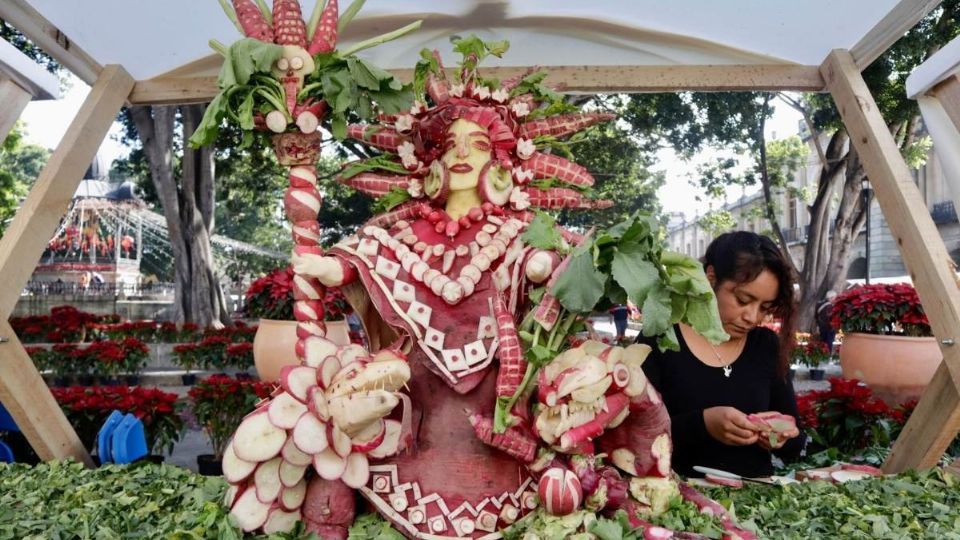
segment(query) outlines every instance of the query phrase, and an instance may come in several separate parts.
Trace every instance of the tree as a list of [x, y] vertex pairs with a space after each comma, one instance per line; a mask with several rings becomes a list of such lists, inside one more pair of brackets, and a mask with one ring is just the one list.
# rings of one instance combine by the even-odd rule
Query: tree
[[[727, 147], [754, 163], [746, 173], [733, 172], [736, 160], [728, 160], [705, 170], [700, 182], [710, 192], [720, 192], [733, 185], [760, 185], [764, 194], [764, 211], [785, 254], [789, 255], [775, 211], [774, 196], [777, 189], [789, 189], [788, 181], [803, 155], [803, 149], [794, 141], [766, 141], [764, 135], [765, 122], [771, 115], [771, 101], [776, 98], [783, 99], [802, 113], [820, 164], [816, 193], [811, 195], [808, 209], [811, 224], [802, 267], [794, 263], [800, 281], [799, 324], [801, 328], [812, 328], [814, 306], [828, 290], [841, 288], [848, 269], [851, 249], [865, 222], [865, 210], [870, 201], [863, 196], [861, 186], [866, 174], [830, 96], [826, 94], [809, 94], [798, 99], [789, 95], [756, 92], [742, 93], [647, 94], [630, 96], [623, 118], [631, 125], [631, 130], [650, 150], [665, 145], [672, 146], [683, 156], [690, 156], [706, 147]], [[906, 98], [905, 81], [914, 68], [957, 35], [960, 18], [959, 0], [949, 0], [925, 18], [862, 73], [900, 149], [915, 165], [927, 142], [918, 138], [919, 117], [916, 103]], [[832, 211], [835, 198], [837, 211]]]
[[23, 141], [25, 131], [22, 123], [17, 122], [7, 136], [0, 148], [0, 237], [15, 214], [49, 156], [50, 151], [37, 145], [28, 144]]

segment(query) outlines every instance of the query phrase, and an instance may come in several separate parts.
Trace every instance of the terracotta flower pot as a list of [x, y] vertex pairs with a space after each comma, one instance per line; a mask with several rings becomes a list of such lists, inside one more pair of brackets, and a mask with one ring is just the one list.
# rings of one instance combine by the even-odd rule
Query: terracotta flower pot
[[[296, 330], [296, 321], [261, 319], [253, 343], [253, 352], [255, 366], [261, 381], [275, 381], [279, 378], [280, 370], [287, 365], [295, 365], [300, 364], [295, 354], [295, 346], [297, 341]], [[349, 344], [349, 326], [345, 320], [339, 321], [326, 321], [327, 338], [341, 345]]]
[[856, 333], [845, 334], [839, 354], [843, 377], [849, 379], [858, 379], [863, 381], [890, 401], [900, 402], [918, 397], [931, 380], [942, 359], [942, 355], [935, 337], [924, 337], [890, 336]]

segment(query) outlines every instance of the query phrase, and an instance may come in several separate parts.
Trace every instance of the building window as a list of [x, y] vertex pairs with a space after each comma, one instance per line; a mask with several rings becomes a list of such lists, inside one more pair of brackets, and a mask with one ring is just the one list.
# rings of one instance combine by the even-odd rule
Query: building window
[[787, 218], [788, 222], [788, 227], [792, 229], [797, 228], [797, 198], [790, 195], [788, 205], [788, 214]]
[[691, 244], [688, 242], [686, 245], [686, 254], [687, 256], [691, 256]]

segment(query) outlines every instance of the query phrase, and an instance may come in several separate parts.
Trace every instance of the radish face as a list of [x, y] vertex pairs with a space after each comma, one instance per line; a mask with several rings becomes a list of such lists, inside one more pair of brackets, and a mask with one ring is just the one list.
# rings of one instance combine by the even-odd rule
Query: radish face
[[495, 160], [491, 160], [486, 163], [481, 171], [478, 179], [480, 196], [485, 202], [489, 202], [498, 206], [505, 206], [509, 201], [510, 195], [514, 187], [511, 172], [501, 167], [499, 163]]

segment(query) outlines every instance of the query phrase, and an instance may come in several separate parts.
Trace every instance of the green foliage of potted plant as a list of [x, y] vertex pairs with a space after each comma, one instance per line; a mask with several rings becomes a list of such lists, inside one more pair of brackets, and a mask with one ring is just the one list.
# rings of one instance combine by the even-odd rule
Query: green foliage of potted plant
[[219, 474], [219, 464], [228, 441], [245, 415], [253, 410], [259, 401], [268, 397], [272, 389], [272, 385], [257, 381], [242, 380], [224, 375], [213, 375], [199, 381], [188, 392], [192, 408], [193, 415], [208, 437], [215, 453], [196, 457], [201, 474]]
[[897, 402], [918, 397], [931, 379], [942, 358], [939, 347], [932, 335], [928, 320], [915, 290], [910, 284], [874, 284], [855, 287], [841, 293], [834, 299], [831, 320], [833, 327], [844, 334], [839, 356], [845, 378], [863, 380], [876, 390], [888, 391]]
[[804, 365], [810, 368], [810, 380], [823, 380], [826, 371], [820, 367], [829, 362], [831, 356], [828, 347], [822, 341], [810, 339], [805, 343], [799, 344], [794, 348], [792, 356], [794, 363]]

